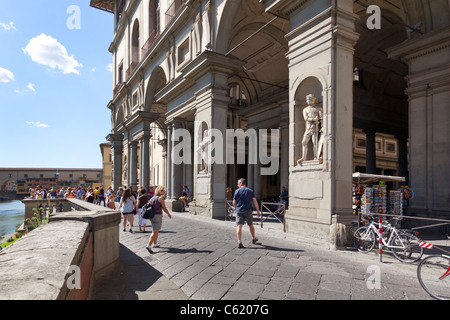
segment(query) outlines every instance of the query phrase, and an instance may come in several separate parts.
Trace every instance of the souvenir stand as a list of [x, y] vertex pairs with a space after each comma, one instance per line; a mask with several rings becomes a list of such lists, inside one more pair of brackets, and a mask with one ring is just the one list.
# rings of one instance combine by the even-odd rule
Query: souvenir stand
[[360, 216], [360, 214], [382, 214], [403, 215], [404, 205], [403, 206], [404, 200], [408, 201], [412, 196], [412, 190], [407, 187], [403, 186], [396, 190], [387, 190], [386, 182], [392, 182], [405, 183], [405, 177], [390, 176], [360, 173], [353, 173], [353, 214]]

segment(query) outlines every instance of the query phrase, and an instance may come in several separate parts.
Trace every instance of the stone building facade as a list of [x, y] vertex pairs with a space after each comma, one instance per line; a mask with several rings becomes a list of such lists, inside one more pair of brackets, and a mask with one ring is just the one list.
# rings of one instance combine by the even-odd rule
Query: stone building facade
[[[289, 188], [289, 211], [286, 217], [287, 232], [307, 234], [335, 242], [336, 231], [352, 219], [352, 174], [360, 158], [354, 155], [355, 136], [365, 137], [365, 172], [376, 173], [381, 162], [377, 156], [377, 136], [395, 142], [395, 155], [385, 167], [395, 174], [407, 177], [415, 193], [410, 209], [420, 214], [448, 215], [450, 196], [450, 125], [450, 45], [450, 13], [448, 0], [401, 1], [359, 0], [91, 0], [92, 6], [115, 14], [114, 38], [109, 49], [113, 56], [113, 97], [108, 107], [111, 111], [111, 132], [107, 138], [112, 144], [113, 173], [112, 178], [114, 187], [124, 184], [134, 186], [155, 184], [152, 162], [158, 159], [164, 178], [159, 183], [167, 186], [169, 204], [176, 204], [184, 183], [190, 187], [193, 197], [190, 212], [216, 218], [223, 218], [226, 206], [225, 188], [235, 186], [238, 178], [245, 177], [259, 199], [276, 195], [283, 185]], [[225, 137], [228, 130], [243, 129], [248, 136], [244, 143], [223, 144], [214, 148], [215, 159], [240, 149], [245, 155], [245, 163], [210, 161], [205, 169], [198, 160], [197, 147], [201, 144], [205, 130], [215, 129]], [[321, 146], [320, 153], [314, 156], [311, 143], [306, 161], [302, 161], [302, 141], [308, 124], [302, 115], [310, 94], [314, 94], [321, 117], [311, 141]], [[273, 175], [260, 174], [269, 166], [261, 155], [261, 141], [271, 141], [272, 154], [279, 158], [279, 170]], [[180, 143], [187, 148], [181, 151], [185, 161], [180, 164], [173, 159], [180, 157]], [[255, 137], [259, 143], [251, 144]]]

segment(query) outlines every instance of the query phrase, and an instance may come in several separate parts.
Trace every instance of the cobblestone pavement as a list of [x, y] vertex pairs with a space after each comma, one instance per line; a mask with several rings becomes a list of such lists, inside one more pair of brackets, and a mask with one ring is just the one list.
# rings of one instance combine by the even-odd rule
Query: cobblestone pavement
[[[431, 300], [418, 283], [416, 274], [417, 264], [404, 264], [395, 259], [387, 252], [383, 257], [383, 263], [380, 263], [377, 253], [361, 254], [352, 249], [347, 250], [331, 251], [299, 237], [288, 236], [281, 231], [282, 225], [278, 223], [266, 223], [263, 228], [256, 224], [256, 232], [260, 242], [253, 246], [247, 225], [244, 227], [243, 238], [245, 249], [238, 249], [237, 245], [234, 222], [224, 221], [216, 221], [183, 213], [174, 213], [172, 221], [165, 215], [159, 239], [160, 248], [155, 249], [156, 254], [151, 255], [145, 248], [152, 227], [147, 227], [147, 233], [139, 233], [136, 220], [133, 234], [123, 231], [120, 225], [121, 258], [120, 266], [108, 276], [96, 282], [92, 299], [187, 300], [325, 300]], [[378, 274], [381, 281], [379, 288], [376, 281]]]

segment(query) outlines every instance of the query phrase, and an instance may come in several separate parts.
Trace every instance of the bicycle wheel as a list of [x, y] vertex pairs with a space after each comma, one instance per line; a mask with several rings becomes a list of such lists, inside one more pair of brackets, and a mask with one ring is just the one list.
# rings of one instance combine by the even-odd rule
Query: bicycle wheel
[[436, 299], [441, 300], [446, 300], [450, 299], [450, 257], [444, 256], [429, 256], [422, 261], [419, 265], [417, 271], [418, 280], [425, 291], [431, 296]]
[[369, 253], [374, 247], [376, 242], [376, 238], [374, 232], [366, 227], [365, 226], [357, 229], [354, 234], [353, 238], [353, 242], [355, 246], [358, 250], [359, 251], [363, 253]]
[[389, 246], [393, 254], [399, 261], [407, 263], [413, 263], [417, 261], [422, 257], [423, 253], [423, 249], [420, 245], [420, 239], [413, 235], [408, 233], [400, 233], [393, 238]]

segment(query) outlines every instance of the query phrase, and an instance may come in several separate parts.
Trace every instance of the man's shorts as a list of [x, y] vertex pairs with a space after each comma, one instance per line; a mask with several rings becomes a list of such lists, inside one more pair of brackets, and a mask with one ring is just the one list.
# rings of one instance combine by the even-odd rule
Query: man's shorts
[[236, 213], [236, 223], [239, 227], [239, 225], [244, 225], [246, 221], [249, 227], [253, 225], [253, 210], [249, 210], [249, 211], [241, 213]]

